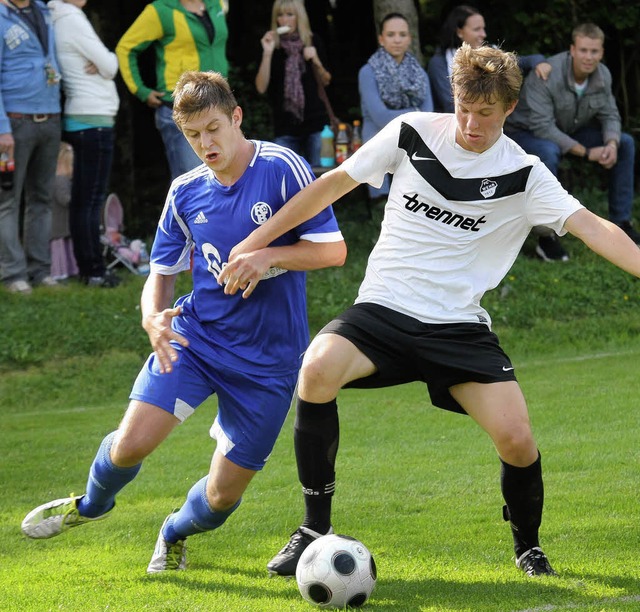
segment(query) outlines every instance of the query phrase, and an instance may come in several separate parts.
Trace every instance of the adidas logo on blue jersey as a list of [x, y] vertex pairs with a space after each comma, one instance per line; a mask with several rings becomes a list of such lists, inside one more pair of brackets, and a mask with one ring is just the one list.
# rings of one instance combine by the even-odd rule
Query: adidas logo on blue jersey
[[195, 221], [193, 222], [196, 224], [201, 224], [208, 223], [208, 219], [207, 219], [202, 211], [200, 211], [196, 217]]

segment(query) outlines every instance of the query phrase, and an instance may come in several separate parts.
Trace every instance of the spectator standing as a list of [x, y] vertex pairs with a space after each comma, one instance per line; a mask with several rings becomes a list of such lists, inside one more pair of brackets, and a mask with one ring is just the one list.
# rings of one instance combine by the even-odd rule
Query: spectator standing
[[273, 110], [274, 141], [293, 150], [304, 157], [313, 166], [320, 166], [321, 130], [330, 122], [325, 105], [319, 94], [319, 87], [327, 87], [331, 80], [331, 73], [326, 69], [327, 57], [322, 39], [311, 31], [308, 17], [302, 0], [275, 0], [272, 9], [271, 29], [261, 38], [262, 58], [255, 81], [256, 88], [259, 93], [268, 95]]
[[[390, 13], [380, 21], [378, 41], [380, 46], [359, 71], [358, 80], [363, 123], [363, 142], [368, 141], [395, 117], [410, 111], [434, 111], [429, 77], [414, 55], [408, 51], [411, 44], [411, 36], [408, 21], [401, 13]], [[387, 175], [380, 189], [368, 185], [369, 199], [385, 198], [389, 192], [389, 176]]]
[[[324, 211], [252, 257], [253, 266], [263, 268], [265, 278], [251, 300], [229, 296], [217, 281], [233, 245], [270, 217], [315, 177], [307, 164], [293, 152], [271, 143], [246, 140], [241, 129], [243, 114], [226, 80], [217, 72], [186, 72], [177, 84], [174, 113], [176, 121], [204, 164], [172, 184], [158, 226], [151, 256], [151, 270], [141, 297], [142, 320], [153, 350], [133, 386], [128, 410], [117, 431], [106, 435], [91, 466], [85, 495], [56, 500], [34, 509], [21, 524], [26, 536], [43, 539], [109, 516], [119, 491], [138, 474], [143, 460], [212, 394], [218, 394], [218, 413], [210, 433], [217, 441], [209, 472], [192, 486], [181, 509], [168, 515], [161, 527], [147, 573], [185, 569], [186, 537], [220, 527], [240, 505], [244, 491], [267, 460], [289, 410], [301, 359], [308, 342], [305, 271], [344, 263], [346, 248], [332, 211]], [[193, 290], [172, 305], [177, 274], [192, 267]]]
[[61, 141], [60, 145], [55, 180], [52, 213], [51, 240], [50, 246], [51, 250], [51, 276], [56, 280], [63, 280], [78, 274], [78, 270], [73, 251], [73, 242], [70, 235], [69, 220], [69, 208], [71, 200], [73, 169], [73, 149], [69, 143]]
[[112, 287], [118, 284], [118, 278], [113, 273], [107, 273], [100, 238], [101, 214], [111, 173], [114, 145], [114, 126], [119, 100], [114, 80], [118, 70], [117, 57], [102, 43], [82, 9], [88, 0], [50, 0], [49, 5], [53, 19], [57, 54], [62, 76], [62, 83], [65, 100], [63, 119], [63, 138], [73, 146], [75, 152], [70, 213], [70, 229], [81, 281], [90, 286]]
[[[428, 64], [428, 72], [434, 96], [435, 110], [439, 112], [454, 112], [454, 106], [450, 79], [452, 70], [453, 56], [463, 42], [468, 43], [472, 48], [476, 48], [484, 44], [486, 37], [485, 21], [483, 15], [474, 7], [467, 5], [458, 5], [451, 10], [441, 28], [439, 45]], [[533, 69], [542, 78], [547, 78], [550, 68], [543, 55], [538, 54], [518, 57], [518, 65], [525, 75]]]
[[[0, 153], [15, 161], [14, 188], [0, 191], [0, 280], [11, 293], [30, 294], [33, 285], [54, 286], [58, 283], [50, 276], [51, 205], [60, 139], [60, 80], [54, 45], [54, 35], [49, 9], [41, 0], [0, 0], [0, 34], [2, 38], [0, 60]], [[20, 211], [24, 192], [24, 216], [22, 242], [20, 231]]]
[[[181, 74], [187, 70], [216, 71], [227, 77], [229, 67], [226, 55], [226, 44], [228, 36], [224, 4], [222, 0], [155, 0], [147, 5], [118, 42], [116, 51], [123, 79], [131, 93], [155, 111], [155, 124], [161, 135], [172, 179], [188, 171], [201, 163], [174, 122], [172, 116], [172, 93]], [[155, 83], [153, 87], [145, 84], [140, 73], [139, 54], [152, 46], [155, 53]]]
[[[635, 144], [632, 136], [621, 131], [621, 119], [612, 90], [612, 79], [608, 68], [601, 63], [604, 53], [604, 33], [597, 25], [587, 23], [576, 26], [573, 31], [571, 48], [548, 59], [552, 69], [549, 79], [545, 82], [532, 73], [525, 80], [518, 106], [505, 125], [506, 133], [529, 153], [537, 155], [556, 177], [562, 155], [570, 155], [609, 170], [609, 219], [624, 230], [635, 243], [640, 244], [640, 234], [632, 226], [632, 214], [634, 191]], [[536, 252], [544, 261], [567, 260], [568, 256], [555, 234], [543, 228], [535, 228], [539, 236]]]

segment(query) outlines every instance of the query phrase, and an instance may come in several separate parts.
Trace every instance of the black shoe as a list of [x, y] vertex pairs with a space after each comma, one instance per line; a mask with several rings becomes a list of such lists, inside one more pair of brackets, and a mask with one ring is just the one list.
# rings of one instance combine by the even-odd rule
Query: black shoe
[[533, 577], [546, 575], [553, 576], [558, 576], [551, 566], [546, 556], [539, 547], [533, 547], [516, 559], [516, 567], [522, 570], [528, 576]]
[[625, 221], [621, 223], [620, 222], [619, 226], [636, 244], [640, 245], [640, 233], [635, 230], [630, 221]]
[[[304, 550], [315, 540], [323, 535], [305, 527], [299, 527], [291, 536], [289, 541], [271, 561], [266, 565], [270, 575], [291, 576], [295, 576], [297, 564]], [[328, 533], [334, 533], [331, 528]]]
[[538, 256], [544, 261], [548, 262], [559, 261], [569, 261], [569, 256], [561, 245], [559, 240], [556, 235], [551, 235], [549, 236], [540, 236], [535, 251]]

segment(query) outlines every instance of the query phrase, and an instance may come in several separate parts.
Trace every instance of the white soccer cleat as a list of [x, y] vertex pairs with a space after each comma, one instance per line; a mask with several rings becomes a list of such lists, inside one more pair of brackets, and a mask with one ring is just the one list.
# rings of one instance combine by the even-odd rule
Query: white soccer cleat
[[85, 517], [80, 515], [77, 508], [77, 502], [83, 496], [74, 496], [55, 500], [39, 506], [30, 512], [22, 521], [21, 528], [25, 535], [34, 539], [44, 539], [56, 536], [72, 528], [90, 522], [94, 522], [108, 517], [109, 513], [93, 518]]
[[174, 571], [186, 569], [186, 544], [184, 539], [174, 543], [167, 542], [164, 538], [163, 531], [164, 526], [171, 516], [171, 514], [166, 517], [160, 530], [156, 543], [153, 555], [147, 569], [147, 573], [152, 574], [167, 571]]

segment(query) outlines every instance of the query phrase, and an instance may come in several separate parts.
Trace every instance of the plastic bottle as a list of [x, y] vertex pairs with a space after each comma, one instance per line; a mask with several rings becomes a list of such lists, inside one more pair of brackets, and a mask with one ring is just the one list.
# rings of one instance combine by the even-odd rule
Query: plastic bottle
[[338, 133], [335, 142], [335, 160], [338, 165], [344, 162], [349, 157], [349, 137], [347, 131], [347, 127], [345, 123], [340, 123], [338, 127]]
[[354, 120], [353, 123], [351, 142], [351, 154], [358, 150], [362, 144], [362, 139], [361, 124], [360, 120]]
[[146, 275], [150, 272], [149, 260], [149, 256], [147, 250], [146, 245], [143, 241], [140, 247], [139, 258], [139, 262], [137, 268], [139, 275]]
[[0, 188], [7, 191], [12, 190], [14, 185], [14, 173], [15, 167], [14, 160], [10, 159], [7, 153], [2, 153], [0, 156]]
[[335, 165], [334, 135], [329, 125], [325, 125], [321, 133], [321, 142], [320, 163], [321, 167], [329, 168]]

